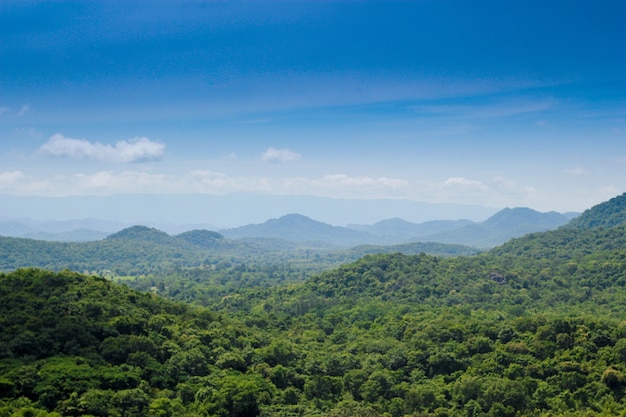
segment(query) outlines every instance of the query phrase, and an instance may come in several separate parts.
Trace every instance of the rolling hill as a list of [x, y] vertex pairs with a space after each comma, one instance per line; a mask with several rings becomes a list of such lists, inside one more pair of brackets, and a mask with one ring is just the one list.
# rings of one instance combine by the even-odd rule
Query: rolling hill
[[[356, 259], [361, 252], [330, 249], [328, 243], [296, 242], [268, 237], [229, 239], [219, 233], [205, 230], [195, 230], [172, 236], [157, 229], [144, 226], [131, 226], [98, 241], [82, 242], [56, 242], [0, 236], [0, 272], [26, 267], [35, 267], [58, 271], [65, 269], [107, 275], [133, 275], [160, 274], [179, 268], [190, 268], [217, 264], [224, 260], [237, 263], [274, 264], [295, 263], [307, 265], [307, 270], [316, 270]], [[418, 245], [422, 251], [450, 256], [477, 252], [468, 247], [440, 245]], [[409, 245], [390, 249], [369, 247], [369, 251], [406, 251], [412, 254], [416, 248]]]

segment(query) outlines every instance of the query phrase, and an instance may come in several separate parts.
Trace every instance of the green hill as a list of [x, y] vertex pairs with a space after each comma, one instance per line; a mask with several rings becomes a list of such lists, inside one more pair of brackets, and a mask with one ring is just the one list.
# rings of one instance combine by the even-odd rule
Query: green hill
[[111, 416], [200, 415], [249, 416], [258, 415], [261, 404], [272, 396], [272, 384], [257, 373], [244, 373], [251, 358], [245, 359], [247, 350], [265, 345], [254, 332], [238, 322], [224, 319], [209, 311], [177, 304], [112, 283], [100, 278], [89, 277], [66, 271], [59, 273], [30, 269], [0, 275], [0, 415], [15, 416]]
[[585, 211], [579, 216], [571, 220], [567, 225], [567, 227], [582, 229], [588, 228], [603, 227], [608, 228], [626, 223], [626, 193], [608, 200]]
[[220, 247], [226, 243], [224, 237], [220, 234], [216, 232], [204, 230], [194, 230], [182, 233], [176, 236], [177, 238], [185, 241], [197, 246], [207, 249], [212, 249]]
[[[110, 274], [128, 276], [163, 274], [179, 269], [214, 265], [225, 261], [239, 263], [272, 264], [283, 263], [306, 264], [306, 270], [322, 270], [330, 266], [353, 260], [358, 256], [341, 250], [331, 251], [326, 244], [317, 245], [306, 242], [295, 242], [277, 238], [252, 238], [230, 239], [216, 232], [201, 230], [195, 230], [172, 236], [156, 229], [143, 226], [134, 226], [115, 233], [100, 241], [80, 242], [53, 242], [0, 236], [0, 271], [8, 271], [25, 267], [35, 267], [58, 271], [65, 269], [106, 275]], [[435, 253], [460, 254], [459, 249], [454, 247], [447, 248], [443, 245], [422, 245], [424, 251]], [[392, 250], [410, 252], [415, 250], [408, 245], [396, 247]], [[312, 264], [322, 256], [327, 262], [317, 267]], [[383, 252], [391, 250], [381, 246], [378, 251]]]
[[152, 243], [171, 244], [176, 241], [166, 233], [157, 229], [139, 225], [135, 225], [110, 235], [105, 239], [110, 240], [123, 240], [144, 241]]

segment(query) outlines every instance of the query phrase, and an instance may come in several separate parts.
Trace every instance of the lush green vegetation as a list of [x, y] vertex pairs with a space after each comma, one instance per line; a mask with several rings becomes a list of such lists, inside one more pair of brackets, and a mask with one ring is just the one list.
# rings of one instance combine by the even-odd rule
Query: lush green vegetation
[[569, 222], [567, 226], [582, 229], [598, 227], [612, 227], [626, 223], [626, 193], [613, 198], [603, 203], [597, 205], [587, 210], [581, 215]]
[[316, 272], [356, 260], [365, 253], [397, 251], [409, 254], [423, 252], [444, 256], [453, 256], [475, 254], [477, 250], [465, 246], [430, 243], [417, 243], [385, 247], [378, 246], [360, 247], [349, 250], [335, 250], [324, 247], [311, 246], [307, 243], [298, 244], [278, 239], [227, 239], [218, 233], [204, 230], [196, 230], [172, 236], [161, 231], [143, 226], [134, 226], [116, 233], [101, 241], [83, 242], [53, 242], [0, 236], [0, 271], [8, 272], [21, 267], [34, 267], [57, 271], [65, 269], [106, 276], [140, 276], [144, 275], [161, 276], [171, 275], [174, 271], [191, 268], [211, 268], [221, 264], [253, 264], [263, 266], [288, 264], [293, 268], [309, 273]]
[[[166, 279], [149, 283], [141, 279], [126, 282], [146, 290], [142, 293], [108, 280], [65, 271], [58, 273], [26, 268], [0, 276], [0, 416], [24, 415], [113, 416], [371, 416], [495, 416], [626, 415], [626, 226], [619, 225], [609, 228], [566, 228], [519, 238], [489, 252], [469, 257], [447, 258], [428, 255], [375, 254], [295, 283], [300, 272], [287, 266], [224, 264], [198, 269], [180, 269]], [[168, 301], [152, 292], [188, 302]]]

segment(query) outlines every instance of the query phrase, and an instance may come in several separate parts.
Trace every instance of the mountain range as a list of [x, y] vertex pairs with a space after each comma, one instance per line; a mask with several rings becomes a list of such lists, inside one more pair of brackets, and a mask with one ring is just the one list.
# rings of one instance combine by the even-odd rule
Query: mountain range
[[577, 214], [573, 213], [562, 214], [555, 212], [542, 213], [528, 208], [505, 208], [482, 222], [473, 222], [469, 220], [438, 220], [416, 224], [397, 218], [380, 221], [372, 225], [348, 225], [347, 227], [331, 226], [297, 214], [291, 214], [275, 219], [271, 219], [261, 224], [250, 225], [219, 231], [225, 236], [232, 239], [251, 238], [279, 238], [295, 242], [323, 242], [337, 246], [346, 247], [364, 244], [393, 245], [411, 242], [434, 242], [450, 244], [460, 244], [480, 248], [488, 248], [496, 246], [509, 240], [529, 233], [553, 230], [568, 223]]
[[[399, 218], [387, 219], [371, 225], [351, 224], [345, 227], [329, 225], [300, 214], [290, 214], [258, 224], [252, 224], [235, 228], [219, 230], [220, 234], [230, 239], [270, 239], [317, 247], [346, 248], [361, 245], [395, 245], [413, 242], [432, 242], [464, 245], [479, 248], [489, 248], [525, 234], [555, 229], [565, 224], [578, 214], [574, 213], [561, 214], [556, 212], [541, 213], [528, 208], [505, 208], [482, 222], [476, 222], [465, 219], [457, 220], [437, 220], [420, 223], [412, 223]], [[112, 233], [129, 226], [121, 223], [92, 219], [86, 219], [70, 221], [46, 222], [27, 219], [6, 219], [0, 222], [0, 235], [50, 241], [81, 242], [102, 240]], [[205, 225], [188, 225], [188, 229], [199, 230]], [[173, 229], [181, 233], [181, 226]]]

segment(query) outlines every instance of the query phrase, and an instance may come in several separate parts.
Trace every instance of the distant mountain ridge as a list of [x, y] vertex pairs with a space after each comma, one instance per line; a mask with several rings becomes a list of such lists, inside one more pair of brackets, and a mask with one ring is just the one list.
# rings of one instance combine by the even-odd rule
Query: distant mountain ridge
[[460, 244], [483, 248], [490, 248], [502, 244], [513, 238], [522, 236], [531, 233], [553, 230], [566, 224], [571, 220], [570, 216], [554, 212], [541, 213], [529, 208], [505, 208], [483, 222], [470, 224], [464, 226], [455, 230], [429, 235], [423, 238], [436, 242]]
[[[229, 239], [255, 239], [257, 244], [264, 245], [257, 239], [272, 239], [274, 246], [279, 241], [322, 247], [346, 248], [362, 245], [395, 245], [416, 242], [433, 242], [471, 246], [483, 249], [492, 247], [528, 233], [551, 230], [564, 225], [570, 221], [572, 213], [562, 214], [555, 212], [542, 213], [528, 208], [504, 208], [481, 223], [465, 219], [453, 220], [436, 220], [419, 223], [412, 223], [400, 218], [386, 219], [371, 225], [350, 224], [346, 227], [335, 226], [315, 220], [300, 214], [290, 214], [261, 223], [220, 230], [221, 234]], [[152, 240], [166, 239], [167, 232], [159, 227], [150, 232], [150, 226], [128, 226], [120, 236], [121, 224], [94, 219], [57, 222], [45, 222], [26, 219], [0, 221], [0, 235], [50, 241], [83, 242], [134, 236]], [[197, 235], [202, 229], [197, 228], [183, 233], [195, 231], [195, 234], [180, 236], [185, 240], [202, 241], [204, 246], [217, 247], [216, 235]], [[621, 220], [603, 220], [607, 225]], [[589, 220], [593, 225], [601, 221], [597, 220]], [[158, 237], [155, 233], [156, 229], [162, 233]], [[619, 204], [621, 200], [617, 199], [612, 204]], [[606, 208], [613, 211], [617, 208]]]
[[473, 224], [473, 222], [467, 219], [453, 220], [436, 220], [419, 223], [414, 223], [398, 218], [393, 218], [380, 221], [372, 225], [347, 225], [348, 228], [376, 235], [376, 236], [385, 237], [396, 239], [400, 238], [410, 240], [437, 233], [453, 230], [469, 224]]
[[296, 242], [324, 242], [344, 247], [367, 244], [380, 245], [394, 245], [412, 242], [433, 242], [471, 246], [479, 248], [488, 248], [496, 246], [516, 237], [531, 233], [552, 230], [564, 225], [571, 220], [571, 214], [566, 215], [555, 212], [541, 213], [529, 208], [505, 208], [482, 222], [478, 223], [467, 220], [440, 220], [416, 224], [397, 218], [384, 220], [372, 225], [351, 225], [347, 227], [333, 226], [313, 220], [303, 215], [293, 214], [269, 220], [261, 224], [249, 225], [220, 231], [223, 235], [232, 239], [251, 238], [279, 238]]
[[26, 238], [50, 241], [78, 242], [83, 241], [93, 241], [103, 239], [111, 233], [128, 226], [122, 223], [89, 218], [63, 221], [41, 220], [37, 220], [25, 218], [19, 218], [17, 219], [0, 219], [0, 235], [14, 237]]
[[219, 231], [225, 236], [232, 239], [251, 238], [277, 238], [295, 242], [324, 242], [345, 247], [365, 243], [370, 243], [376, 240], [373, 236], [367, 233], [361, 232], [338, 226], [332, 226], [328, 224], [314, 220], [299, 214], [289, 214], [276, 219], [271, 219], [261, 224], [243, 226], [238, 228]]

